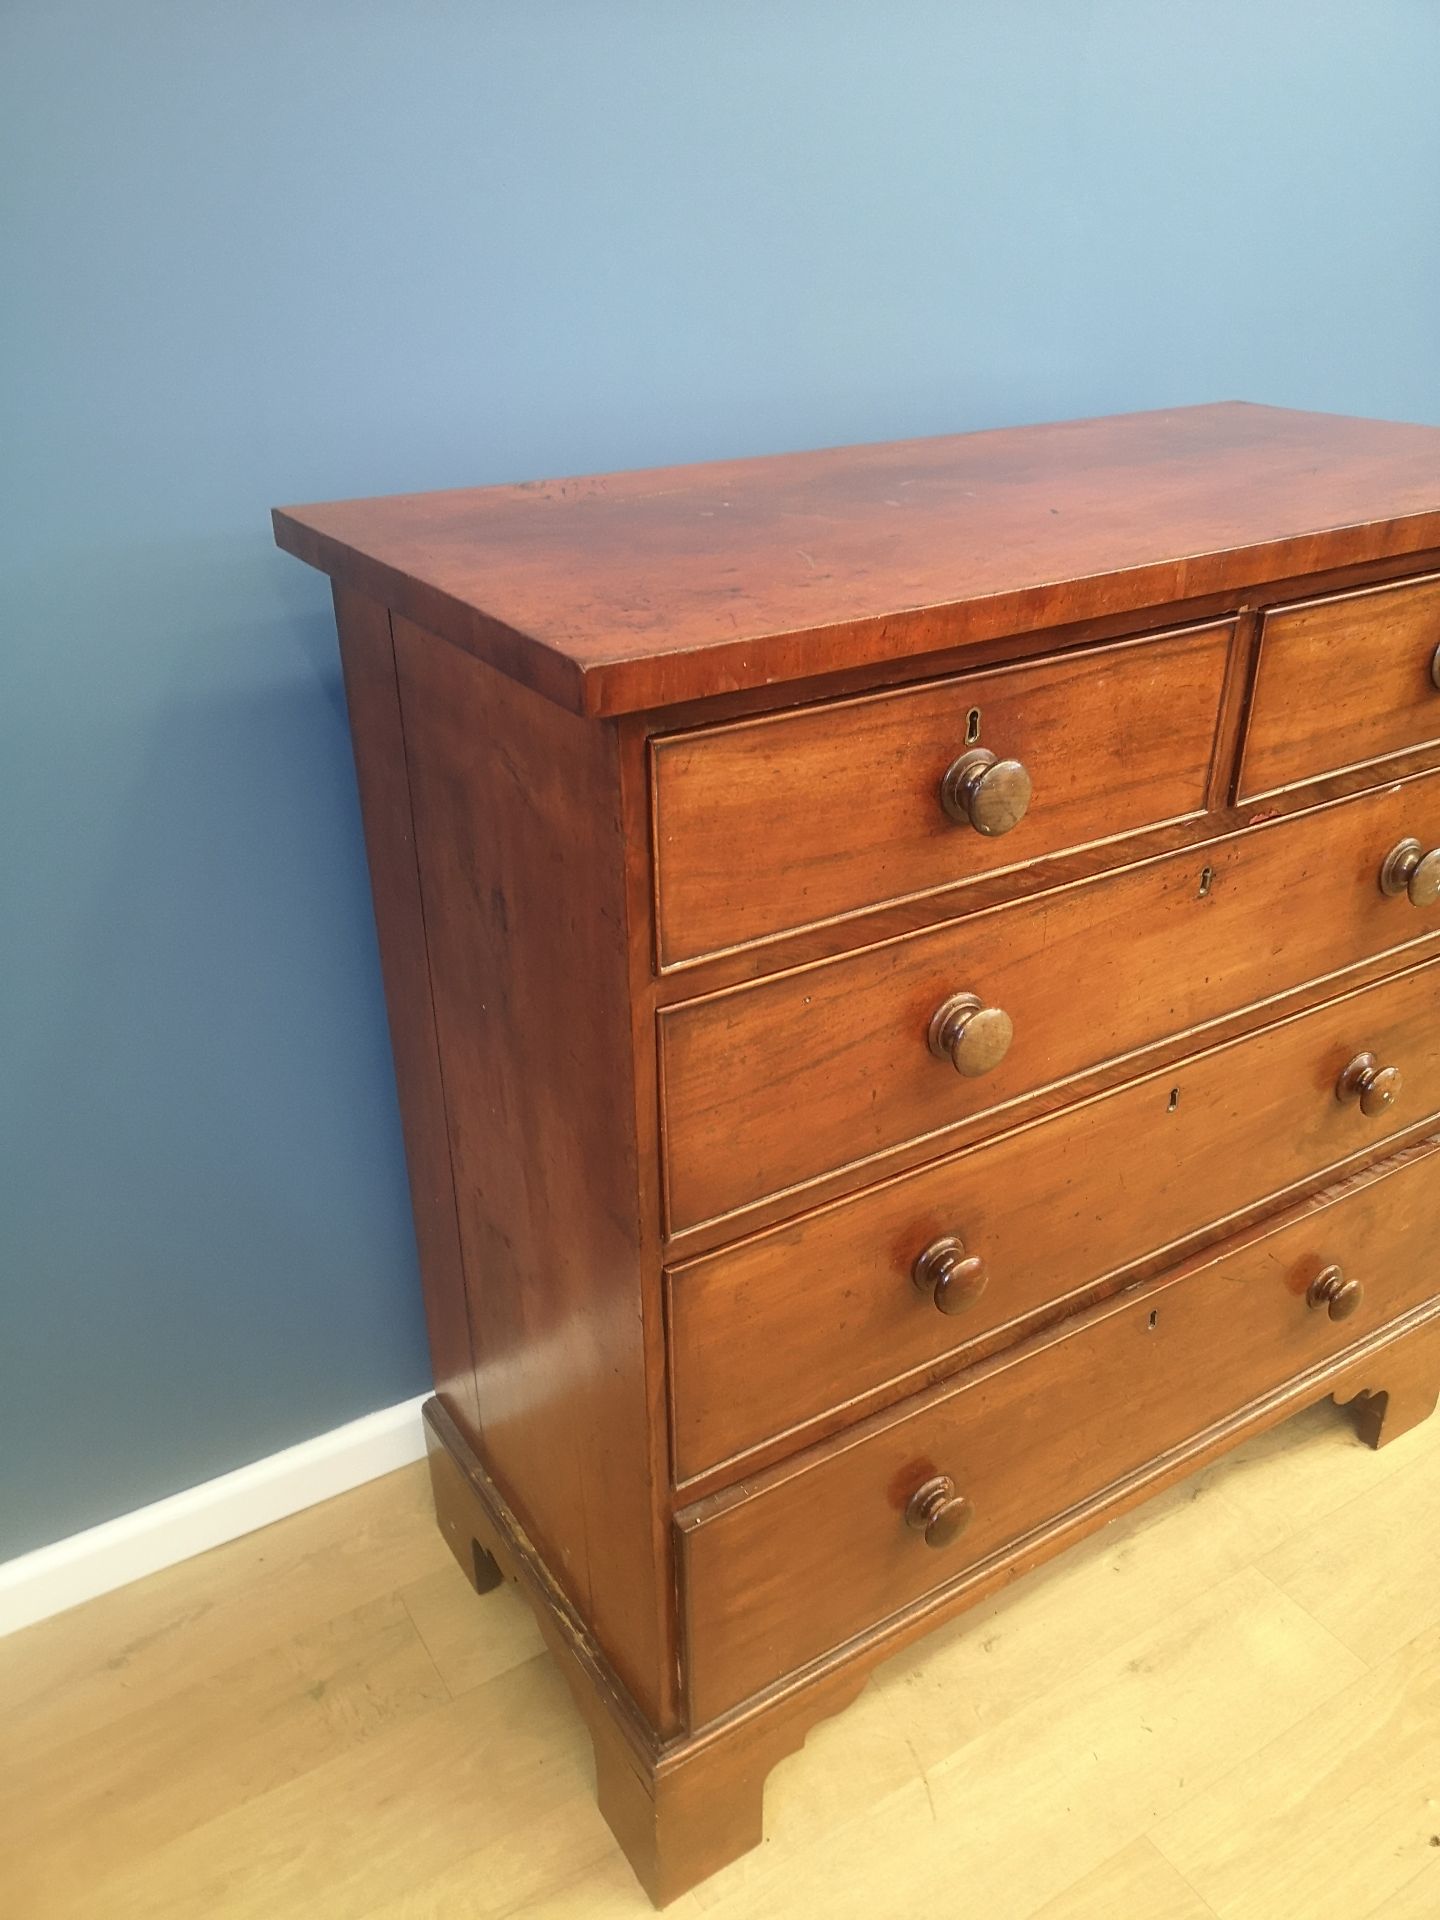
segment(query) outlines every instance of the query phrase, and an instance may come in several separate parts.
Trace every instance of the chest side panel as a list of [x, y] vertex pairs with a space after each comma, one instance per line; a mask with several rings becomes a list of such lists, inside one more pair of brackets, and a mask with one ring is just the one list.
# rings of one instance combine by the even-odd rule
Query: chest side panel
[[662, 1720], [668, 1604], [652, 1457], [645, 1333], [652, 1297], [635, 1115], [625, 863], [617, 736], [610, 726], [577, 720], [404, 619], [396, 619], [396, 655], [424, 914], [458, 1208], [466, 1301], [474, 1348], [482, 1460], [640, 1705]]

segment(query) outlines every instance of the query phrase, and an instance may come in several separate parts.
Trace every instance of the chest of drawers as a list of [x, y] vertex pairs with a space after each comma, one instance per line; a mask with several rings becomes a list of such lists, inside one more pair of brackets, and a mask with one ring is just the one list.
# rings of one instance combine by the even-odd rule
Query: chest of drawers
[[530, 1601], [593, 1736], [601, 1808], [659, 1904], [761, 1839], [764, 1775], [888, 1653], [1246, 1435], [1323, 1396], [1351, 1405], [1373, 1445], [1428, 1414], [1440, 1380], [1440, 431], [1233, 405], [656, 472], [278, 510], [279, 544], [332, 575], [437, 1383], [426, 1416], [438, 1520], [477, 1590], [510, 1577]]

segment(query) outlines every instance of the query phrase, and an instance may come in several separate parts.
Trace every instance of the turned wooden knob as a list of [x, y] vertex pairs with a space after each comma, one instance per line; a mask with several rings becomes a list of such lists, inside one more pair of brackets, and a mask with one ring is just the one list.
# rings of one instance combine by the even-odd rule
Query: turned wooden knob
[[1342, 1321], [1353, 1315], [1363, 1302], [1364, 1290], [1360, 1281], [1346, 1279], [1339, 1265], [1330, 1265], [1311, 1284], [1307, 1293], [1307, 1304], [1314, 1310], [1325, 1309], [1331, 1321]]
[[985, 1291], [989, 1276], [985, 1261], [979, 1255], [967, 1255], [963, 1239], [956, 1234], [936, 1239], [919, 1254], [912, 1269], [912, 1277], [917, 1290], [931, 1297], [936, 1308], [946, 1315], [958, 1314], [976, 1302]]
[[968, 1526], [973, 1516], [973, 1508], [968, 1498], [957, 1492], [953, 1479], [947, 1475], [937, 1475], [923, 1483], [910, 1498], [905, 1515], [907, 1523], [914, 1530], [923, 1532], [926, 1544], [937, 1549], [950, 1545]]
[[1414, 907], [1431, 908], [1440, 898], [1440, 848], [1425, 851], [1418, 839], [1406, 838], [1397, 843], [1385, 858], [1380, 875], [1380, 889], [1388, 896], [1405, 895]]
[[940, 786], [941, 805], [948, 816], [959, 824], [967, 824], [988, 838], [1006, 834], [1024, 817], [1032, 795], [1032, 782], [1028, 771], [1018, 759], [1000, 759], [988, 749], [974, 747], [961, 754], [946, 771]]
[[1382, 1114], [1394, 1105], [1402, 1090], [1403, 1080], [1400, 1070], [1394, 1066], [1380, 1067], [1373, 1052], [1366, 1051], [1358, 1054], [1345, 1067], [1336, 1084], [1336, 1097], [1342, 1102], [1357, 1101], [1363, 1115], [1370, 1117]]
[[986, 1007], [974, 993], [956, 993], [944, 1000], [932, 1017], [928, 1032], [929, 1049], [940, 1059], [949, 1059], [957, 1072], [965, 1077], [976, 1077], [987, 1073], [1000, 1064], [1009, 1050], [1013, 1037], [1013, 1026], [1008, 1014], [999, 1008]]

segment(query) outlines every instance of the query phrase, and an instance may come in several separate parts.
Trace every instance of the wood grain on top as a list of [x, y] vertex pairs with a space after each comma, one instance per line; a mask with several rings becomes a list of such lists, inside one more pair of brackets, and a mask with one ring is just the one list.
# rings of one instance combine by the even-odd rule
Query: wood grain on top
[[290, 552], [425, 625], [574, 711], [609, 715], [915, 656], [997, 636], [1239, 589], [1266, 580], [1419, 552], [1440, 544], [1440, 429], [1234, 403], [579, 479], [381, 498], [275, 510], [276, 541]]

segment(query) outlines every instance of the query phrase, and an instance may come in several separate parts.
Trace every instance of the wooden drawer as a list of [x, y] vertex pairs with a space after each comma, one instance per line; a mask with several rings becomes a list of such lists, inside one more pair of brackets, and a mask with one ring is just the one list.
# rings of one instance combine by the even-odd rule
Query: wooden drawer
[[[1268, 1230], [1098, 1307], [844, 1437], [678, 1515], [690, 1703], [695, 1723], [701, 1723], [947, 1583], [1206, 1431], [1236, 1421], [1244, 1409], [1430, 1297], [1440, 1209], [1434, 1142], [1325, 1201], [1309, 1203]], [[943, 1473], [972, 1504], [974, 1518], [958, 1538], [936, 1551], [906, 1520], [907, 1505], [922, 1484]], [[1364, 1288], [1359, 1309], [1338, 1322], [1307, 1302], [1307, 1291], [1332, 1263]]]
[[[938, 1367], [977, 1341], [1015, 1333], [1077, 1293], [1333, 1167], [1440, 1112], [1440, 964], [1432, 963], [1242, 1038], [788, 1224], [672, 1269], [667, 1276], [673, 1433], [677, 1479], [691, 1478], [915, 1370]], [[984, 1263], [978, 1298], [956, 1283], [956, 1310], [942, 1311], [913, 1281], [917, 1255], [948, 1237]], [[1402, 1072], [1403, 1086], [1393, 1105], [1366, 1115], [1358, 1097], [1336, 1098], [1348, 1065], [1365, 1051]]]
[[1264, 617], [1257, 670], [1242, 756], [1238, 795], [1245, 802], [1324, 775], [1440, 743], [1440, 690], [1435, 673], [1440, 640], [1440, 575], [1308, 601], [1270, 610]]
[[[1232, 624], [1224, 622], [870, 695], [660, 738], [651, 743], [658, 959], [664, 967], [1118, 836], [1204, 810]], [[1018, 824], [994, 838], [948, 816], [940, 801], [941, 778], [968, 745], [1023, 763], [1033, 784], [1029, 806]]]
[[[672, 1232], [725, 1215], [912, 1142], [944, 1135], [1037, 1090], [1214, 1022], [1440, 932], [1440, 906], [1422, 910], [1381, 891], [1377, 878], [1388, 851], [1407, 835], [1440, 844], [1440, 777], [1430, 776], [1350, 799], [919, 933], [667, 1009], [660, 1017], [668, 1218]], [[963, 990], [1010, 1014], [1015, 1039], [1002, 1063], [981, 1077], [964, 1078], [926, 1044], [931, 1019], [942, 1001]]]

